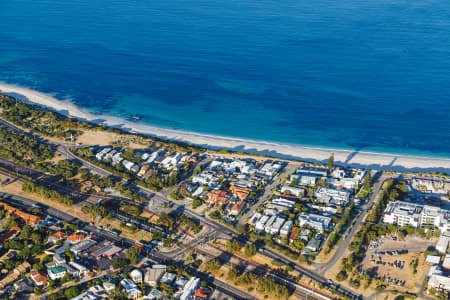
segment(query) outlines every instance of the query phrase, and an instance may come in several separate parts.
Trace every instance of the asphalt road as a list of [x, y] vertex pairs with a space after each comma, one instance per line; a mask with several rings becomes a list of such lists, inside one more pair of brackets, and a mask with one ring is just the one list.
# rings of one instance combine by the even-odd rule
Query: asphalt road
[[[127, 247], [134, 245], [135, 241], [117, 236], [111, 234], [105, 231], [101, 231], [85, 222], [54, 208], [30, 199], [18, 196], [4, 193], [0, 193], [0, 196], [4, 198], [5, 201], [17, 206], [25, 208], [35, 205], [39, 205], [44, 212], [48, 215], [50, 215], [69, 223], [77, 225], [80, 229], [91, 232], [106, 239], [123, 245]], [[246, 293], [235, 288], [220, 280], [189, 266], [185, 266], [190, 273], [205, 280], [223, 293], [236, 299], [255, 299]], [[152, 255], [151, 258], [159, 262], [163, 262], [172, 261], [171, 257], [165, 255], [159, 252], [157, 256]]]
[[369, 201], [363, 206], [361, 212], [356, 219], [356, 223], [351, 225], [351, 230], [347, 234], [343, 241], [339, 245], [337, 250], [331, 259], [327, 263], [319, 265], [316, 269], [317, 272], [322, 275], [326, 273], [330, 269], [342, 258], [346, 251], [353, 237], [357, 232], [360, 225], [365, 219], [369, 211], [373, 204], [377, 201], [383, 182], [387, 179], [393, 176], [383, 173], [380, 175], [378, 174], [374, 176], [375, 183], [373, 187], [373, 190], [370, 195]]
[[[263, 246], [260, 251], [269, 258], [276, 259], [286, 264], [291, 266], [300, 273], [318, 283], [335, 290], [337, 292], [353, 298], [361, 298], [362, 296], [353, 292], [346, 288], [339, 285], [328, 279], [328, 280], [320, 274], [314, 271], [304, 268], [295, 261], [283, 256], [283, 255]], [[222, 224], [206, 219], [195, 212], [183, 206], [178, 206], [175, 202], [174, 209], [183, 213], [189, 217], [196, 219], [205, 225], [216, 230], [218, 234], [232, 235], [236, 235], [237, 232]], [[63, 143], [59, 144], [43, 140], [42, 138], [30, 135], [39, 140], [51, 144], [56, 147], [61, 154], [79, 162], [85, 167], [98, 173], [105, 176], [111, 176], [111, 173], [79, 158], [72, 154], [68, 149], [74, 145]], [[152, 200], [154, 199], [166, 202], [171, 200], [160, 194], [139, 186], [135, 187], [141, 192], [153, 194]], [[17, 132], [23, 132], [28, 135], [30, 134], [11, 124], [0, 119], [0, 123]]]
[[284, 168], [282, 172], [278, 175], [276, 179], [271, 182], [270, 184], [265, 187], [265, 190], [263, 195], [259, 197], [258, 202], [251, 206], [251, 207], [239, 220], [238, 225], [241, 226], [245, 225], [247, 220], [254, 214], [259, 206], [266, 200], [267, 200], [272, 193], [272, 189], [279, 184], [282, 178], [294, 170], [298, 166], [294, 166], [290, 164], [287, 164]]

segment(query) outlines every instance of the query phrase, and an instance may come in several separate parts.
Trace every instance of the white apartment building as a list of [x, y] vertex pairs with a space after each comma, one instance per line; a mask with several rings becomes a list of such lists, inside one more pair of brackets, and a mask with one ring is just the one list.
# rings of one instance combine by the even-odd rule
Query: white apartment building
[[288, 192], [288, 193], [297, 197], [301, 196], [302, 197], [303, 197], [305, 192], [304, 189], [293, 187], [285, 185], [281, 188], [281, 192], [283, 193]]
[[280, 230], [285, 222], [285, 218], [279, 217], [277, 217], [275, 221], [272, 225], [270, 229], [270, 234], [273, 235], [277, 234], [281, 231]]
[[293, 221], [289, 221], [291, 220], [288, 221], [287, 220], [281, 228], [280, 231], [280, 235], [283, 237], [289, 235], [289, 233], [290, 233], [293, 226]]
[[350, 192], [345, 190], [329, 188], [320, 186], [317, 190], [316, 189], [315, 196], [316, 200], [321, 203], [330, 204], [338, 206], [346, 206], [350, 201]]
[[294, 207], [295, 203], [295, 201], [289, 200], [283, 198], [279, 198], [277, 199], [273, 199], [271, 202], [272, 205], [280, 206], [281, 207], [285, 207], [286, 209], [290, 209]]
[[400, 226], [409, 225], [417, 228], [426, 225], [432, 225], [438, 228], [442, 232], [448, 231], [449, 225], [449, 211], [441, 208], [426, 205], [422, 205], [400, 201], [396, 201], [388, 203], [388, 204], [384, 212], [383, 222], [389, 224], [396, 224]]
[[328, 229], [332, 223], [332, 219], [329, 217], [317, 214], [311, 213], [303, 213], [298, 216], [299, 225], [302, 226], [306, 224], [308, 226], [312, 228], [321, 232]]
[[256, 230], [257, 231], [259, 232], [264, 231], [265, 227], [265, 223], [266, 224], [270, 217], [266, 215], [262, 217], [256, 222], [255, 228]]
[[324, 168], [308, 167], [304, 167], [297, 169], [296, 174], [312, 176], [319, 177], [327, 177], [328, 171], [329, 170]]

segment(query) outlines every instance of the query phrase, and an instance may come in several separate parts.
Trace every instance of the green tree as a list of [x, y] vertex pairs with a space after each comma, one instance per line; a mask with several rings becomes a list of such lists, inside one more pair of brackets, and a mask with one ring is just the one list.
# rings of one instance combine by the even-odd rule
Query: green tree
[[328, 159], [327, 164], [327, 166], [330, 171], [333, 169], [334, 163], [334, 153], [332, 153]]
[[64, 293], [67, 298], [67, 299], [71, 299], [79, 295], [80, 293], [79, 289], [77, 288], [79, 287], [74, 286], [69, 288], [64, 292], [66, 293]]
[[249, 257], [254, 256], [257, 252], [256, 246], [253, 244], [246, 244], [244, 248], [244, 252], [245, 256]]
[[36, 296], [40, 296], [42, 294], [41, 290], [37, 287], [35, 287], [33, 291], [33, 292]]
[[208, 271], [213, 271], [218, 270], [221, 266], [220, 261], [217, 259], [210, 259], [212, 260], [208, 260], [205, 264], [205, 270]]
[[38, 271], [42, 271], [44, 268], [43, 264], [41, 263], [37, 263], [33, 264], [33, 269]]
[[41, 235], [37, 232], [35, 232], [31, 234], [31, 240], [32, 240], [34, 244], [40, 244], [41, 242]]
[[169, 186], [173, 186], [177, 184], [179, 180], [179, 173], [176, 171], [174, 171], [169, 177], [169, 183], [168, 181]]
[[71, 276], [67, 271], [61, 279], [61, 283], [64, 283], [62, 284], [69, 282], [73, 280], [72, 276]]
[[368, 173], [367, 174], [364, 179], [363, 185], [363, 189], [367, 191], [369, 191], [371, 186], [372, 180], [372, 178], [370, 170], [366, 172]]
[[25, 240], [30, 238], [31, 236], [31, 234], [33, 230], [31, 226], [27, 225], [26, 225], [22, 228], [22, 232], [21, 230], [19, 237], [21, 239], [25, 239]]
[[130, 247], [126, 252], [126, 257], [130, 262], [130, 264], [135, 265], [136, 265], [139, 260], [140, 252], [141, 254], [141, 249], [140, 249], [136, 247]]
[[346, 272], [344, 271], [340, 271], [336, 276], [336, 280], [340, 282], [341, 282], [347, 279], [348, 276]]
[[201, 165], [197, 165], [194, 170], [193, 174], [196, 175], [201, 173], [202, 171], [201, 167], [199, 166]]
[[228, 280], [234, 280], [238, 278], [239, 274], [239, 270], [237, 268], [233, 268], [228, 271], [227, 276]]
[[116, 269], [120, 269], [124, 267], [128, 264], [126, 260], [122, 258], [118, 258], [113, 261], [113, 268]]
[[227, 251], [232, 252], [236, 252], [240, 250], [241, 249], [241, 245], [240, 244], [237, 240], [233, 239], [226, 241], [226, 247]]

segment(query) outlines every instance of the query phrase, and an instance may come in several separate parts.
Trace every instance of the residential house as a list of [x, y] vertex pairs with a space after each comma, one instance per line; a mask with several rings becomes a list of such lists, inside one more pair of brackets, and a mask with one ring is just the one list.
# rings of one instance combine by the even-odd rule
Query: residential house
[[176, 277], [176, 274], [168, 272], [167, 272], [161, 277], [160, 281], [161, 283], [165, 283], [171, 285], [174, 281]]
[[48, 277], [39, 271], [33, 270], [30, 275], [30, 277], [33, 282], [36, 286], [41, 287], [46, 286], [48, 283]]
[[252, 192], [252, 189], [248, 188], [243, 188], [233, 185], [230, 188], [231, 193], [236, 197], [242, 200], [246, 200], [251, 192]]
[[48, 271], [48, 277], [52, 280], [54, 280], [62, 278], [66, 273], [66, 269], [62, 266], [56, 266], [48, 268], [47, 273]]
[[144, 278], [144, 282], [152, 286], [156, 286], [165, 272], [166, 272], [166, 268], [157, 268], [151, 267], [153, 268], [147, 268], [145, 269]]
[[21, 229], [19, 227], [15, 226], [11, 228], [6, 232], [0, 235], [0, 246], [2, 247], [5, 243], [11, 239], [12, 239], [17, 236]]
[[127, 278], [123, 279], [122, 279], [120, 283], [124, 289], [126, 294], [127, 294], [128, 298], [137, 299], [139, 298], [142, 293], [140, 289], [138, 287], [131, 279]]
[[208, 203], [209, 203], [216, 206], [219, 205], [227, 204], [230, 198], [232, 196], [225, 191], [221, 190], [213, 190], [208, 193]]
[[235, 203], [231, 209], [231, 210], [229, 214], [230, 217], [237, 217], [240, 213], [240, 212], [244, 210], [246, 206], [246, 202], [244, 201], [239, 201]]
[[293, 208], [296, 202], [291, 200], [288, 200], [283, 198], [279, 198], [277, 199], [273, 199], [270, 204], [267, 205], [268, 208], [276, 208], [279, 210], [285, 210], [285, 209], [289, 210]]
[[268, 221], [270, 217], [266, 215], [264, 215], [256, 222], [255, 229], [257, 232], [261, 232], [264, 231], [265, 227], [265, 225]]
[[12, 214], [14, 214], [22, 219], [28, 224], [32, 225], [36, 225], [40, 223], [41, 222], [41, 218], [37, 216], [24, 212], [19, 209], [9, 205], [6, 203], [0, 201], [0, 207], [9, 212]]
[[71, 261], [73, 262], [69, 262], [69, 265], [74, 269], [75, 269], [78, 276], [76, 277], [80, 277], [87, 276], [89, 273], [89, 269], [79, 263], [75, 262]]
[[85, 235], [86, 234], [77, 232], [78, 233], [73, 233], [72, 235], [68, 236], [67, 241], [68, 241], [72, 244], [76, 244], [80, 242], [85, 239]]
[[133, 281], [137, 284], [142, 283], [143, 279], [143, 276], [141, 271], [137, 269], [133, 269], [130, 273], [130, 276]]
[[275, 222], [277, 218], [277, 217], [278, 216], [274, 215], [270, 217], [267, 221], [264, 226], [264, 231], [268, 234], [270, 234], [271, 230], [272, 230], [272, 226]]
[[262, 214], [258, 212], [257, 212], [249, 219], [250, 220], [246, 223], [252, 226], [255, 226], [257, 221], [262, 217]]
[[280, 170], [281, 170], [282, 166], [281, 164], [272, 162], [267, 162], [261, 169], [259, 172], [259, 173], [268, 177], [271, 178]]
[[26, 274], [31, 267], [31, 266], [28, 262], [24, 262], [13, 270], [13, 271], [8, 273], [7, 276], [0, 280], [0, 290], [4, 290], [6, 286], [7, 286], [18, 279], [22, 274]]
[[280, 236], [284, 237], [289, 235], [290, 232], [293, 226], [293, 221], [289, 220], [284, 223], [285, 224], [281, 227], [280, 232]]
[[64, 239], [66, 237], [66, 233], [61, 231], [58, 231], [53, 234], [53, 235], [48, 238], [48, 242], [53, 244], [60, 240]]
[[157, 300], [162, 299], [163, 295], [162, 291], [158, 290], [160, 289], [154, 288], [153, 288], [149, 294], [148, 293], [147, 299], [152, 300]]
[[305, 248], [305, 253], [316, 252], [318, 252], [322, 243], [323, 239], [321, 235], [320, 234], [316, 234], [308, 243]]
[[145, 165], [141, 167], [137, 175], [140, 177], [146, 176], [145, 175], [149, 168], [149, 166], [150, 165], [146, 164]]
[[285, 218], [283, 217], [278, 216], [272, 225], [271, 224], [270, 233], [271, 235], [275, 235], [279, 233], [281, 228], [285, 222]]
[[443, 254], [447, 252], [448, 247], [450, 240], [450, 233], [444, 232], [443, 234], [442, 232], [435, 246], [436, 250], [440, 252], [439, 253]]

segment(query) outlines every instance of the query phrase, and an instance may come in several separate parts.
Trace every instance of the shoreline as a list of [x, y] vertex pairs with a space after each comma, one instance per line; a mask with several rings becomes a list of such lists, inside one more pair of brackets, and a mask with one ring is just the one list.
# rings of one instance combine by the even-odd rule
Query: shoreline
[[450, 158], [434, 156], [428, 156], [362, 151], [357, 150], [296, 145], [290, 144], [229, 137], [165, 128], [129, 121], [124, 118], [106, 115], [98, 115], [82, 108], [67, 100], [59, 100], [50, 95], [26, 88], [0, 82], [0, 92], [16, 98], [22, 100], [49, 108], [65, 115], [134, 133], [138, 133], [166, 140], [186, 143], [214, 150], [226, 149], [253, 154], [265, 155], [276, 158], [324, 163], [332, 152], [335, 155], [335, 163], [360, 168], [367, 168], [381, 170], [437, 172], [450, 173]]

